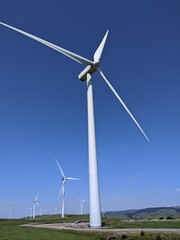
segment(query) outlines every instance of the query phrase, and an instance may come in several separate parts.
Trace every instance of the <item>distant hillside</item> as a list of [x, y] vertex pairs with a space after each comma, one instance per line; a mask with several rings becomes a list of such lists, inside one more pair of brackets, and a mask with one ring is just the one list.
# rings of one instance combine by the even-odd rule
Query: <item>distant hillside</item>
[[158, 218], [163, 217], [165, 218], [169, 216], [173, 217], [180, 216], [180, 207], [158, 207], [156, 208], [150, 208], [130, 210], [120, 211], [110, 211], [105, 214], [108, 217], [113, 217], [126, 220], [130, 219], [134, 219], [151, 218]]

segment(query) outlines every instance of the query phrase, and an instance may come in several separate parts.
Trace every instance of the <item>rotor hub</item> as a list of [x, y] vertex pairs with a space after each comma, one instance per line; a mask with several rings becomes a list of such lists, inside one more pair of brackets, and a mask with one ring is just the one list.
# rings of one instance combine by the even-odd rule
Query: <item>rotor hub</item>
[[87, 74], [89, 73], [91, 75], [96, 71], [99, 65], [99, 62], [94, 62], [93, 65], [88, 65], [78, 76], [78, 78], [82, 81], [86, 81], [87, 79]]

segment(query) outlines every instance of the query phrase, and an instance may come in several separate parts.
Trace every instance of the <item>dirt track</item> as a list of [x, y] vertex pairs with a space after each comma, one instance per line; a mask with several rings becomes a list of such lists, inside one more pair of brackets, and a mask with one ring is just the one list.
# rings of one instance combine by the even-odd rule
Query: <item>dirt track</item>
[[180, 234], [180, 229], [176, 229], [158, 228], [149, 228], [131, 229], [118, 229], [100, 228], [91, 228], [84, 224], [68, 223], [59, 223], [55, 224], [28, 224], [20, 225], [26, 227], [45, 228], [56, 229], [61, 230], [65, 230], [84, 231], [90, 231], [101, 232], [105, 232], [124, 233], [129, 233], [129, 232], [133, 233], [137, 233], [142, 231], [147, 232], [152, 232], [161, 233], [165, 232], [170, 233], [176, 233]]

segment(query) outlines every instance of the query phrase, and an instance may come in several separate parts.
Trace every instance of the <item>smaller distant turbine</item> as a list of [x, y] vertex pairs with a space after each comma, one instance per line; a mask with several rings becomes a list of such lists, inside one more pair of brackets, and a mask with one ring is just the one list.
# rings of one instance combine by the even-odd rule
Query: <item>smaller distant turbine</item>
[[104, 218], [105, 214], [105, 208], [103, 206], [102, 211], [102, 215]]
[[34, 201], [33, 199], [33, 219], [35, 218], [35, 214], [36, 204], [40, 209], [40, 207], [37, 200], [38, 200], [38, 198], [39, 194], [38, 194], [35, 199]]
[[62, 175], [62, 183], [60, 191], [58, 198], [60, 198], [61, 195], [62, 197], [62, 218], [64, 218], [64, 205], [65, 191], [65, 182], [68, 180], [81, 180], [77, 178], [66, 177], [58, 161], [57, 162], [57, 158], [56, 160], [57, 164]]
[[28, 217], [29, 209], [28, 211], [27, 209], [26, 214], [26, 220]]
[[12, 208], [9, 212], [9, 217], [7, 218], [11, 219], [12, 217]]
[[33, 207], [31, 207], [30, 210], [30, 220], [32, 218], [33, 214]]
[[55, 208], [54, 214], [57, 214], [58, 206]]
[[43, 209], [40, 209], [40, 215], [41, 217], [44, 211]]
[[81, 200], [79, 198], [80, 204], [80, 212], [82, 216], [83, 214], [83, 205], [86, 200], [87, 199]]

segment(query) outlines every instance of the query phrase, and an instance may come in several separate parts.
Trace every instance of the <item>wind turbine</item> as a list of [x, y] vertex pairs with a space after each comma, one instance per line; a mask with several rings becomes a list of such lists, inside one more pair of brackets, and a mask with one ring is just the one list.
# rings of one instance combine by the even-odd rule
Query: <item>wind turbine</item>
[[9, 215], [8, 219], [11, 219], [12, 217], [12, 211], [13, 213], [12, 208], [9, 212]]
[[78, 76], [81, 81], [86, 81], [87, 85], [87, 103], [88, 125], [88, 147], [89, 169], [89, 185], [90, 219], [90, 227], [99, 227], [102, 225], [101, 220], [100, 196], [99, 191], [98, 169], [96, 151], [96, 141], [95, 132], [94, 113], [93, 94], [92, 81], [91, 77], [93, 73], [98, 72], [101, 77], [105, 82], [111, 90], [127, 112], [139, 129], [147, 140], [150, 141], [141, 127], [127, 107], [121, 98], [105, 76], [99, 66], [101, 57], [105, 44], [108, 34], [108, 30], [106, 33], [100, 44], [94, 54], [94, 61], [89, 60], [72, 52], [51, 43], [33, 35], [4, 23], [0, 22], [0, 24], [5, 26], [37, 41], [51, 48], [80, 63], [86, 65], [85, 69]]
[[33, 220], [35, 217], [35, 212], [36, 204], [40, 209], [40, 207], [37, 200], [38, 200], [38, 199], [39, 193], [33, 201]]
[[64, 205], [65, 191], [65, 182], [68, 180], [81, 180], [77, 178], [66, 177], [58, 161], [57, 162], [57, 158], [56, 160], [57, 164], [62, 175], [62, 183], [58, 199], [61, 195], [62, 197], [62, 218], [64, 218]]
[[32, 218], [33, 214], [33, 207], [31, 207], [30, 210], [30, 220]]
[[105, 214], [105, 208], [103, 206], [102, 211], [102, 215], [104, 218]]
[[58, 206], [57, 206], [54, 211], [55, 216], [57, 214]]
[[40, 209], [40, 215], [41, 217], [44, 211], [43, 209]]
[[87, 199], [80, 200], [79, 198], [80, 204], [80, 212], [82, 216], [83, 214], [83, 205], [86, 200]]

